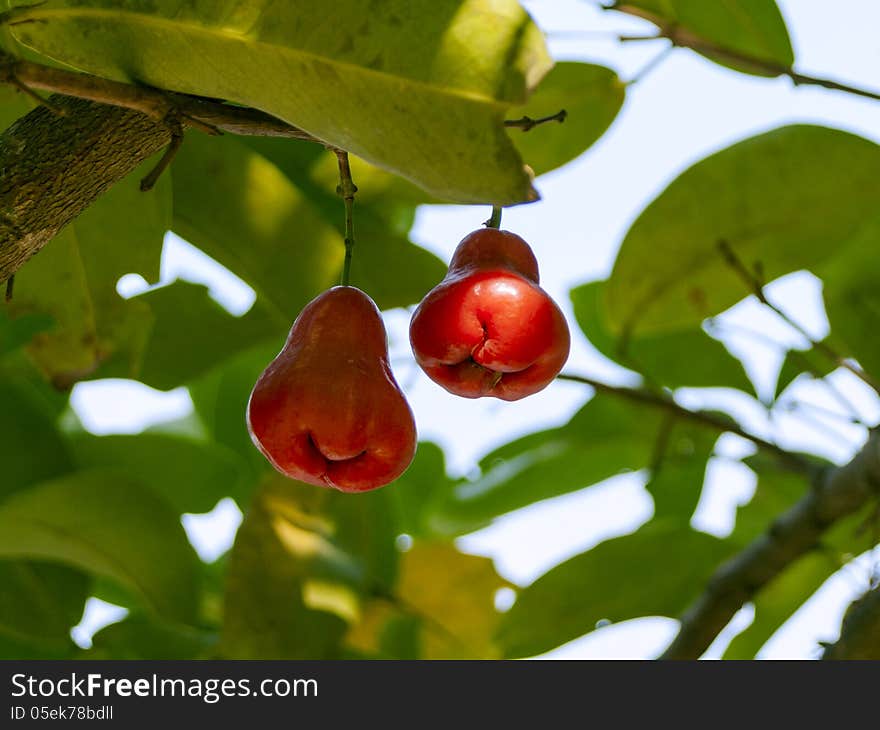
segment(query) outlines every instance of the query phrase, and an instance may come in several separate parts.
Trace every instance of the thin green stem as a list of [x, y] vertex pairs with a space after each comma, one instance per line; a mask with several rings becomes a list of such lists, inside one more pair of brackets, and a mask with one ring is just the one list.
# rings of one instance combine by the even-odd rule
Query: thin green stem
[[345, 206], [345, 255], [341, 282], [343, 286], [348, 286], [350, 281], [350, 273], [353, 250], [355, 241], [353, 227], [353, 208], [354, 198], [357, 188], [352, 179], [348, 155], [347, 151], [336, 149], [334, 151], [337, 157], [340, 178], [340, 182], [337, 188], [337, 193], [343, 198]]
[[499, 206], [493, 206], [491, 216], [484, 224], [486, 227], [491, 228], [499, 229], [501, 224], [502, 212], [502, 208]]

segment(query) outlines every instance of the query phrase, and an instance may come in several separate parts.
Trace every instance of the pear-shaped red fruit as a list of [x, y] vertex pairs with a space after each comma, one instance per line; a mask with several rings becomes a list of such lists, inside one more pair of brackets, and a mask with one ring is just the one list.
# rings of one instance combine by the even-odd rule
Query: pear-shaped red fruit
[[255, 444], [279, 472], [300, 481], [350, 492], [361, 492], [384, 486], [402, 474], [415, 456], [416, 429], [412, 411], [393, 377], [388, 360], [386, 333], [378, 308], [367, 295], [355, 287], [339, 286], [324, 292], [307, 305], [294, 322], [283, 349], [259, 377], [252, 392], [247, 409], [248, 428]]
[[429, 377], [450, 392], [468, 398], [491, 396], [510, 401], [521, 399], [546, 387], [561, 370], [569, 354], [570, 336], [566, 321], [558, 306], [539, 285], [538, 263], [530, 247], [522, 238], [510, 232], [487, 228], [472, 232], [462, 240], [453, 255], [447, 275], [421, 302], [411, 321], [410, 339], [415, 358]]

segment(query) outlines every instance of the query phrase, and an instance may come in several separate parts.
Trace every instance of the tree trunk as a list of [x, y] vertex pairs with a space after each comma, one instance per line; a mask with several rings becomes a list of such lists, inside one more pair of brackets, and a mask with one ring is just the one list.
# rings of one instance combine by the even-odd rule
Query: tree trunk
[[171, 134], [166, 126], [139, 112], [64, 96], [56, 95], [51, 98], [53, 105], [66, 113], [62, 116], [45, 107], [38, 107], [12, 125], [0, 138], [0, 283], [9, 278], [65, 226], [79, 215], [105, 191], [170, 142]]

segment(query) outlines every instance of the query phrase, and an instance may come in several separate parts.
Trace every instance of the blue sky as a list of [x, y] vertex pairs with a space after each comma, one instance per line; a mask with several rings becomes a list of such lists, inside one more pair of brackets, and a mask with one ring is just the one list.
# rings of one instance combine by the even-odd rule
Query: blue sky
[[[786, 79], [764, 80], [727, 71], [685, 50], [677, 50], [629, 89], [624, 110], [602, 140], [578, 160], [538, 180], [541, 202], [505, 211], [504, 226], [530, 241], [540, 261], [542, 284], [563, 307], [576, 330], [567, 293], [573, 286], [607, 275], [624, 234], [637, 214], [686, 166], [739, 139], [791, 122], [812, 122], [845, 129], [880, 142], [880, 103], [839, 93], [794, 86]], [[626, 533], [651, 517], [652, 503], [644, 489], [644, 473], [622, 475], [586, 490], [538, 504], [460, 541], [462, 549], [495, 557], [499, 571], [515, 583], [526, 584], [553, 565], [611, 536]], [[421, 437], [443, 445], [451, 472], [466, 475], [485, 451], [522, 433], [562, 423], [592, 395], [588, 388], [559, 382], [537, 395], [518, 403], [453, 399], [423, 376], [413, 362], [407, 343], [408, 311], [387, 312], [393, 367], [415, 410]], [[779, 3], [794, 43], [798, 70], [871, 88], [880, 64], [880, 4], [870, 0], [838, 0], [834, 3], [783, 0]], [[603, 12], [587, 0], [534, 0], [524, 3], [548, 35], [555, 58], [592, 61], [613, 67], [625, 81], [634, 77], [664, 47], [657, 42], [618, 44], [614, 34], [651, 32], [649, 25], [616, 13]], [[686, 405], [718, 404], [730, 408], [755, 432], [771, 435], [788, 447], [814, 450], [838, 462], [847, 460], [865, 437], [865, 431], [812, 408], [809, 418], [781, 411], [771, 420], [754, 404], [723, 391], [677, 394]], [[163, 394], [137, 384], [109, 381], [77, 385], [72, 404], [86, 426], [97, 433], [137, 432], [148, 424], [185, 414], [192, 405], [184, 389]], [[767, 645], [761, 655], [770, 658], [816, 657], [818, 640], [834, 639], [844, 607], [866, 586], [873, 556], [866, 555], [837, 574]], [[724, 436], [709, 470], [704, 493], [693, 524], [716, 535], [730, 532], [736, 504], [747, 500], [755, 486], [752, 473], [729, 459], [750, 451], [737, 437]], [[654, 657], [675, 632], [676, 622], [653, 617], [601, 629], [550, 654], [559, 657]], [[163, 283], [179, 277], [209, 284], [216, 299], [238, 315], [253, 303], [253, 293], [242, 281], [171, 235], [163, 255]], [[446, 260], [460, 239], [487, 218], [488, 209], [456, 206], [422, 207], [411, 237]], [[771, 285], [773, 298], [818, 338], [828, 331], [816, 278], [799, 272]], [[230, 545], [241, 515], [228, 500], [207, 516], [186, 516], [184, 525], [201, 554], [211, 558]], [[753, 301], [745, 301], [724, 315], [725, 322], [759, 331], [776, 342], [804, 345], [802, 338]], [[771, 387], [782, 350], [739, 335], [724, 342], [743, 359], [760, 388]], [[583, 336], [575, 334], [568, 370], [625, 384], [627, 375], [595, 352]], [[880, 420], [880, 402], [849, 373], [836, 372], [831, 379], [870, 423]], [[840, 406], [826, 388], [800, 380], [786, 392], [786, 399], [839, 412]], [[95, 627], [121, 615], [93, 601], [76, 636], [85, 643]], [[732, 636], [751, 620], [746, 607], [707, 655], [718, 656]], [[137, 276], [122, 279], [119, 291], [133, 295], [144, 286]]]

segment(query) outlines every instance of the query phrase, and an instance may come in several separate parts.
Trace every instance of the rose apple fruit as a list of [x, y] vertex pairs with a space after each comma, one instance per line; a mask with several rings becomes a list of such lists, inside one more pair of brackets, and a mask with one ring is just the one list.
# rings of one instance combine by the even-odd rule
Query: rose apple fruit
[[287, 476], [314, 485], [332, 487], [345, 492], [362, 492], [386, 485], [402, 474], [413, 460], [416, 447], [416, 430], [413, 414], [390, 369], [385, 328], [376, 304], [357, 287], [337, 286], [319, 295], [304, 308], [293, 324], [283, 349], [258, 378], [247, 405], [247, 424], [254, 443], [276, 469]]
[[450, 392], [468, 398], [491, 396], [510, 401], [521, 399], [546, 387], [561, 370], [569, 354], [570, 336], [566, 321], [558, 306], [539, 285], [538, 263], [530, 247], [522, 238], [508, 231], [486, 228], [471, 233], [462, 240], [454, 253], [446, 276], [422, 301], [413, 316], [410, 327], [410, 340], [416, 360], [429, 377]]

